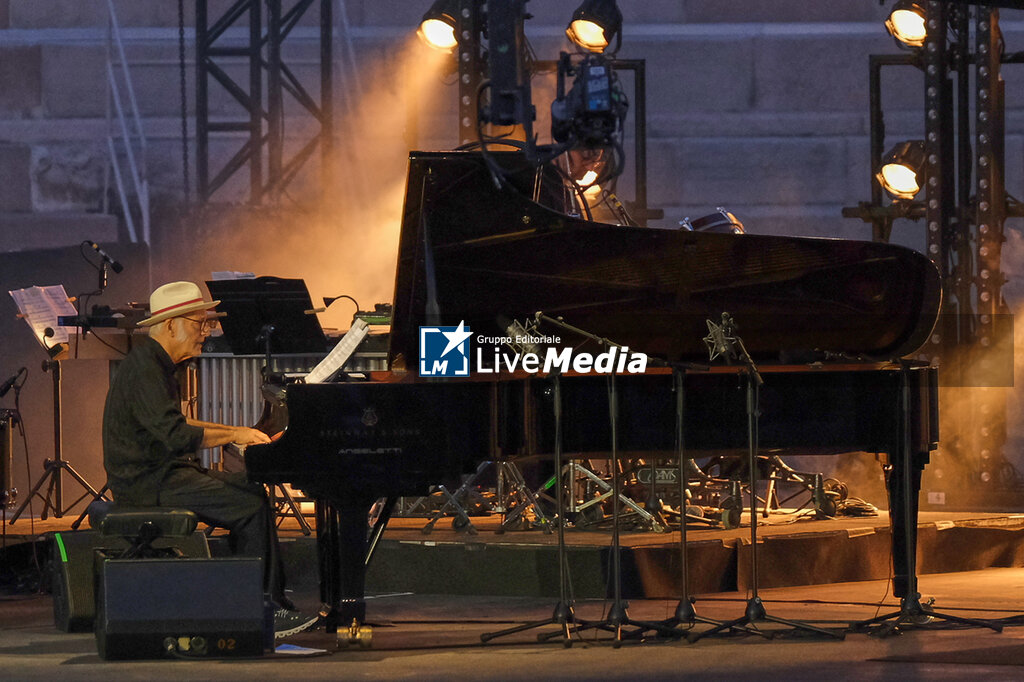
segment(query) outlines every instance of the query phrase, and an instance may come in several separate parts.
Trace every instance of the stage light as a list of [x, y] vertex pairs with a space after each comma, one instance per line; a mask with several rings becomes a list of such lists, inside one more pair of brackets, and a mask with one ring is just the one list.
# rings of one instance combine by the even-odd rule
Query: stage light
[[566, 33], [571, 41], [591, 52], [598, 53], [604, 52], [614, 36], [621, 40], [622, 15], [614, 0], [585, 0], [574, 12]]
[[879, 168], [876, 173], [876, 178], [880, 184], [888, 193], [897, 198], [904, 199], [912, 199], [920, 190], [921, 183], [919, 179], [925, 163], [925, 155], [924, 142], [920, 140], [902, 142], [893, 147], [883, 158]]
[[922, 47], [928, 34], [925, 23], [925, 11], [920, 4], [911, 0], [900, 0], [893, 7], [886, 21], [885, 25], [889, 32], [896, 40], [909, 47]]
[[457, 22], [456, 17], [458, 4], [457, 0], [437, 0], [423, 16], [417, 33], [424, 42], [429, 46], [440, 51], [451, 52], [458, 44], [456, 33]]
[[592, 202], [599, 198], [602, 191], [600, 185], [596, 183], [599, 175], [593, 170], [588, 170], [581, 179], [576, 182], [581, 189], [588, 202]]

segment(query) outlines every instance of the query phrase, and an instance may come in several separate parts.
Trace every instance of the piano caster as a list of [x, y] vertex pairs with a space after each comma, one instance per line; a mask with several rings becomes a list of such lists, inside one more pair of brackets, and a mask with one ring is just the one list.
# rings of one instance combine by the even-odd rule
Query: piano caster
[[362, 649], [369, 649], [372, 645], [372, 638], [373, 634], [372, 627], [368, 625], [362, 625], [354, 618], [349, 628], [339, 629], [337, 633], [337, 649], [345, 649], [357, 645]]

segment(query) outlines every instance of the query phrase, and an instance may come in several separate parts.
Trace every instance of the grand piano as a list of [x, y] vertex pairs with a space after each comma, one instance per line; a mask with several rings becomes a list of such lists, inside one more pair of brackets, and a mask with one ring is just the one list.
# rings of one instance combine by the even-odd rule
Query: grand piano
[[[367, 512], [376, 499], [421, 494], [488, 459], [550, 454], [555, 447], [549, 379], [538, 374], [477, 374], [465, 379], [421, 379], [416, 376], [419, 326], [465, 324], [476, 335], [505, 336], [511, 321], [536, 319], [539, 312], [651, 356], [651, 372], [618, 376], [618, 446], [623, 453], [671, 457], [676, 443], [672, 372], [654, 365], [707, 361], [707, 322], [728, 311], [763, 376], [759, 448], [777, 453], [869, 452], [888, 455], [887, 476], [894, 539], [905, 537], [906, 523], [915, 524], [921, 472], [938, 441], [936, 369], [906, 359], [928, 340], [942, 301], [938, 270], [922, 254], [894, 245], [857, 241], [698, 232], [608, 225], [577, 216], [570, 193], [552, 167], [532, 168], [520, 154], [441, 153], [411, 153], [397, 265], [388, 372], [374, 373], [369, 380], [286, 387], [287, 431], [275, 443], [248, 447], [244, 458], [251, 479], [266, 483], [289, 483], [316, 498], [321, 588], [328, 632], [357, 628], [365, 621], [364, 580], [367, 559], [386, 522], [387, 512], [369, 534]], [[739, 367], [685, 371], [685, 442], [691, 453], [740, 453], [746, 446], [745, 399]], [[607, 452], [610, 438], [605, 377], [563, 375], [563, 450], [566, 454]], [[900, 597], [912, 588], [914, 547], [894, 540], [895, 594]], [[563, 343], [586, 349], [584, 341], [562, 332]]]

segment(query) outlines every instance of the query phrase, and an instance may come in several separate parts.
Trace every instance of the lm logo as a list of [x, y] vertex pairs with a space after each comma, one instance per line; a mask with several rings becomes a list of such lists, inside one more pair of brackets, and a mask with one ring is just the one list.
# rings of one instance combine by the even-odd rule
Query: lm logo
[[463, 320], [457, 327], [419, 327], [419, 377], [469, 377], [470, 346], [469, 339], [472, 333], [465, 325]]

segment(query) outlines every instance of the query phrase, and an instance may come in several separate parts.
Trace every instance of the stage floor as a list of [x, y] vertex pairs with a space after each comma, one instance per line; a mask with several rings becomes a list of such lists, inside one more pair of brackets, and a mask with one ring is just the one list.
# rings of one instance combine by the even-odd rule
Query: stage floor
[[[375, 626], [373, 648], [336, 650], [334, 638], [320, 630], [288, 639], [291, 644], [327, 650], [319, 656], [301, 658], [279, 654], [256, 659], [105, 662], [98, 657], [92, 633], [66, 634], [54, 629], [49, 595], [6, 597], [0, 604], [0, 667], [6, 679], [117, 680], [202, 679], [207, 680], [320, 679], [604, 680], [721, 679], [754, 680], [963, 680], [969, 676], [991, 680], [1024, 679], [1024, 627], [1009, 624], [1001, 634], [980, 628], [930, 630], [930, 624], [887, 638], [848, 633], [843, 641], [803, 638], [784, 631], [772, 639], [749, 635], [703, 639], [695, 643], [651, 639], [613, 648], [606, 634], [580, 633], [569, 650], [556, 643], [539, 644], [534, 630], [481, 644], [480, 634], [551, 615], [553, 601], [541, 598], [403, 594], [378, 594], [368, 602]], [[849, 621], [871, 617], [895, 607], [885, 580], [853, 583], [765, 589], [760, 594], [770, 615], [807, 621], [828, 628], [844, 629]], [[1024, 610], [1024, 568], [1009, 568], [921, 577], [921, 588], [941, 612], [1017, 621]], [[700, 596], [695, 606], [702, 616], [717, 619], [738, 618], [745, 609], [746, 594], [724, 593]], [[674, 600], [633, 600], [628, 613], [637, 619], [662, 619], [673, 615]], [[575, 611], [580, 618], [600, 619], [610, 605], [604, 600], [580, 600]], [[315, 595], [304, 591], [294, 595], [299, 604], [310, 609]]]
[[[1024, 622], [1024, 565], [1018, 554], [1024, 519], [1021, 515], [923, 512], [919, 528], [924, 569], [936, 566], [931, 554], [953, 554], [944, 561], [1012, 565], [954, 572], [923, 571], [920, 577], [921, 598], [942, 613], [998, 619], [1007, 626], [1001, 635], [983, 628], [942, 628], [933, 622], [886, 639], [849, 632], [843, 642], [796, 636], [784, 627], [773, 640], [751, 635], [708, 638], [695, 643], [652, 638], [613, 649], [606, 632], [585, 631], [574, 636], [572, 649], [536, 642], [537, 629], [481, 643], [479, 635], [551, 615], [557, 601], [556, 536], [537, 529], [496, 533], [497, 517], [473, 517], [477, 534], [454, 531], [447, 519], [425, 536], [422, 519], [395, 519], [370, 570], [368, 619], [375, 624], [372, 649], [337, 649], [335, 637], [320, 630], [292, 637], [289, 643], [325, 650], [320, 656], [298, 658], [280, 654], [250, 660], [104, 662], [97, 656], [93, 634], [65, 634], [54, 628], [51, 599], [46, 593], [0, 597], [0, 668], [9, 679], [169, 679], [277, 679], [289, 675], [303, 679], [572, 679], [787, 679], [961, 680], [973, 674], [995, 680], [1024, 678]], [[800, 520], [776, 514], [760, 527], [762, 577], [796, 575], [800, 584], [774, 587], [762, 583], [759, 593], [770, 615], [843, 631], [853, 622], [898, 609], [888, 581], [888, 518], [881, 516], [826, 520]], [[643, 621], [671, 618], [678, 602], [677, 584], [664, 578], [678, 569], [679, 533], [629, 532], [622, 532], [624, 583], [643, 592], [653, 585], [668, 592], [659, 599], [643, 594], [629, 597], [629, 616]], [[702, 618], [729, 619], [743, 615], [750, 593], [746, 587], [706, 590], [707, 556], [727, 557], [737, 585], [742, 583], [750, 530], [746, 525], [731, 531], [691, 526], [688, 535], [696, 608]], [[609, 531], [591, 529], [566, 532], [578, 618], [604, 619], [611, 602], [606, 596]], [[294, 520], [286, 520], [281, 532], [294, 600], [307, 611], [318, 608], [314, 538], [303, 536]], [[809, 547], [820, 544], [848, 564], [884, 566], [883, 579], [827, 580], [821, 569], [831, 562], [813, 556]], [[5, 527], [6, 553], [52, 531], [68, 529], [74, 517], [42, 521], [25, 518]], [[865, 550], [873, 556], [854, 560], [852, 552]], [[598, 589], [598, 599], [585, 595], [590, 587]], [[213, 548], [225, 549], [215, 534]]]
[[[427, 535], [423, 518], [394, 518], [388, 526], [367, 575], [367, 588], [378, 591], [497, 596], [557, 596], [557, 534], [536, 528], [500, 532], [499, 515], [472, 516], [474, 532], [454, 529], [450, 518], [442, 518]], [[759, 587], [780, 587], [886, 579], [890, 574], [891, 538], [888, 515], [883, 509], [876, 517], [841, 517], [820, 520], [805, 512], [772, 514], [758, 518]], [[918, 516], [918, 575], [1024, 565], [1024, 514], [923, 511]], [[697, 594], [749, 589], [751, 572], [749, 515], [743, 514], [741, 527], [728, 530], [691, 522], [687, 528], [690, 591]], [[680, 531], [621, 530], [623, 591], [630, 598], [672, 598], [679, 594]], [[577, 597], [602, 598], [611, 593], [608, 571], [612, 532], [606, 527], [570, 528], [565, 532], [569, 570]], [[316, 584], [315, 537], [304, 535], [295, 519], [285, 517], [280, 528], [284, 557], [292, 580], [311, 587]], [[77, 515], [43, 521], [24, 517], [4, 527], [7, 545], [59, 530], [68, 530]], [[213, 534], [213, 552], [226, 552], [220, 530]]]

